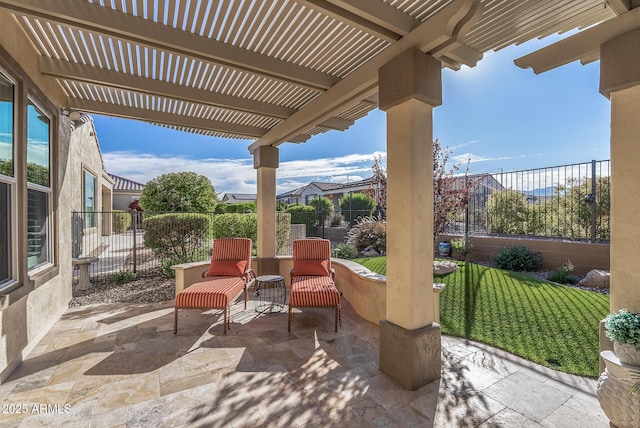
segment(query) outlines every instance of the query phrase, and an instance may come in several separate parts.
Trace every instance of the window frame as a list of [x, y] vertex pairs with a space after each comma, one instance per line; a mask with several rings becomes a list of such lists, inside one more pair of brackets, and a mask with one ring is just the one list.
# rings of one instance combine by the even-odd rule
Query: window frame
[[[83, 229], [86, 230], [93, 229], [97, 228], [96, 212], [97, 196], [97, 190], [98, 178], [96, 174], [86, 167], [83, 166], [82, 171], [82, 210], [84, 213], [84, 224]], [[89, 174], [93, 179], [93, 204], [91, 213], [92, 213], [91, 217], [93, 224], [89, 225], [87, 221], [89, 211], [87, 211], [86, 196], [86, 178]]]
[[19, 116], [18, 107], [18, 96], [20, 88], [19, 83], [5, 68], [0, 66], [0, 74], [13, 85], [12, 108], [12, 142], [11, 153], [13, 165], [13, 176], [8, 176], [0, 174], [0, 181], [8, 186], [9, 195], [8, 199], [9, 207], [7, 211], [9, 225], [8, 229], [9, 233], [7, 250], [9, 251], [8, 274], [7, 278], [0, 280], [0, 293], [4, 292], [15, 287], [19, 283], [18, 248], [18, 223], [16, 220], [18, 217], [17, 211], [18, 207], [17, 198], [17, 160], [18, 120]]
[[[25, 178], [27, 191], [24, 196], [28, 199], [28, 191], [30, 190], [46, 194], [47, 203], [46, 214], [47, 242], [46, 243], [48, 256], [46, 261], [37, 264], [31, 267], [28, 266], [28, 254], [27, 257], [27, 269], [30, 276], [36, 275], [47, 270], [55, 265], [54, 243], [55, 241], [54, 221], [55, 211], [53, 205], [54, 196], [53, 198], [54, 179], [52, 175], [54, 134], [53, 132], [54, 126], [53, 114], [46, 108], [31, 94], [26, 97], [24, 105], [25, 141], [25, 150], [24, 159], [22, 163], [25, 169]], [[29, 105], [33, 105], [41, 113], [49, 119], [48, 146], [48, 187], [38, 184], [29, 182], [26, 172], [27, 171], [29, 130], [28, 115]], [[28, 208], [25, 212], [25, 217], [28, 223]], [[28, 242], [28, 235], [24, 237]]]

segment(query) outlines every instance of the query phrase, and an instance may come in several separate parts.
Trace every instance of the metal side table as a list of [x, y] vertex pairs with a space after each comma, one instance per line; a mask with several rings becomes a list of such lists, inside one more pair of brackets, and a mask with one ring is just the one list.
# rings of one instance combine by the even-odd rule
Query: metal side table
[[254, 291], [255, 308], [256, 312], [263, 313], [271, 313], [280, 312], [284, 310], [286, 303], [286, 285], [283, 277], [278, 275], [264, 275], [256, 277], [256, 283]]

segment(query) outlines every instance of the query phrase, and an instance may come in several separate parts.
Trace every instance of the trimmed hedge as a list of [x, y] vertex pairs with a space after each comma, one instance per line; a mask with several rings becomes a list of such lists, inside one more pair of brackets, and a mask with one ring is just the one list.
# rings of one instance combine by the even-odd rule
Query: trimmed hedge
[[[240, 237], [252, 239], [255, 254], [257, 242], [257, 214], [246, 214], [228, 213], [215, 215], [213, 219], [212, 232], [213, 239], [228, 237]], [[277, 251], [281, 251], [288, 243], [291, 229], [291, 216], [286, 213], [276, 213], [276, 237]]]
[[210, 251], [211, 216], [207, 214], [191, 213], [169, 213], [151, 216], [143, 220], [144, 234], [144, 242], [146, 246], [150, 247], [161, 260], [161, 265], [165, 266], [163, 273], [169, 274], [173, 271], [167, 268], [174, 264], [205, 260]]
[[119, 210], [113, 210], [112, 219], [112, 225], [113, 233], [122, 233], [127, 230], [130, 226], [132, 221], [131, 214], [125, 211]]
[[313, 229], [315, 226], [317, 219], [316, 211], [314, 207], [305, 205], [293, 205], [286, 209], [285, 212], [291, 214], [291, 224], [306, 224], [306, 232], [307, 236], [313, 236]]

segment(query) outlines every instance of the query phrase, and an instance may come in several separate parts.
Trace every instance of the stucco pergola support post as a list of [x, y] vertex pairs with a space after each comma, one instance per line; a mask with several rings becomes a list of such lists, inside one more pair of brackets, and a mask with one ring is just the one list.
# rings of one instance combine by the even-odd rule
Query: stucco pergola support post
[[279, 165], [279, 157], [278, 148], [271, 146], [260, 146], [253, 152], [254, 160], [254, 167], [257, 171], [257, 271], [260, 275], [269, 274], [276, 274], [279, 272], [278, 261], [276, 257], [276, 170]]
[[[610, 291], [610, 309], [612, 313], [624, 308], [633, 311], [640, 311], [640, 266], [637, 262], [638, 242], [640, 242], [640, 222], [638, 222], [638, 212], [640, 205], [640, 145], [637, 140], [640, 132], [640, 28], [612, 39], [602, 44], [600, 50], [600, 92], [610, 99], [611, 105], [611, 183], [610, 196], [611, 200]], [[611, 341], [604, 335], [604, 327], [601, 322], [600, 341], [601, 350], [612, 349]]]
[[380, 322], [380, 370], [408, 389], [415, 390], [441, 377], [441, 348], [440, 325], [436, 322], [433, 307], [433, 194], [432, 108], [441, 104], [441, 62], [417, 50], [407, 50], [379, 69], [379, 107], [387, 113], [387, 163], [388, 185], [387, 216], [387, 287], [386, 319]]

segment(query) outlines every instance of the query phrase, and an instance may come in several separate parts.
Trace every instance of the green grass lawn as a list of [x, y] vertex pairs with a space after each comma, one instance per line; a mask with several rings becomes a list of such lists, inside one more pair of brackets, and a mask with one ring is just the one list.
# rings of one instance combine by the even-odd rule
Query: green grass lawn
[[[445, 283], [446, 287], [440, 298], [440, 313], [442, 333], [473, 339], [508, 351], [545, 366], [569, 373], [593, 377], [599, 376], [598, 360], [599, 350], [599, 323], [609, 312], [609, 296], [558, 285], [521, 274], [482, 266], [470, 263], [461, 263], [459, 269], [448, 275], [436, 278], [437, 282]], [[354, 259], [372, 271], [386, 275], [386, 257]]]

